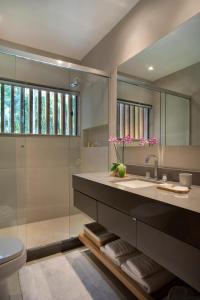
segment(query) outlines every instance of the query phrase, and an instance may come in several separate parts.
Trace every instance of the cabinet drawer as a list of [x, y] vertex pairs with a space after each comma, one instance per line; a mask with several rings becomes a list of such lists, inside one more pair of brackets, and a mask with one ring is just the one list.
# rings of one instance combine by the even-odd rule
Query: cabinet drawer
[[75, 207], [76, 207], [93, 219], [96, 220], [97, 220], [97, 202], [95, 199], [88, 197], [88, 196], [77, 191], [74, 191], [74, 203]]
[[135, 220], [129, 216], [123, 213], [122, 213], [115, 209], [105, 205], [98, 202], [98, 223], [99, 223], [109, 230], [109, 231], [114, 233], [134, 246], [136, 246], [136, 220]]
[[137, 221], [137, 248], [156, 261], [164, 267], [189, 284], [195, 288], [200, 292], [200, 250], [166, 234], [141, 222]]

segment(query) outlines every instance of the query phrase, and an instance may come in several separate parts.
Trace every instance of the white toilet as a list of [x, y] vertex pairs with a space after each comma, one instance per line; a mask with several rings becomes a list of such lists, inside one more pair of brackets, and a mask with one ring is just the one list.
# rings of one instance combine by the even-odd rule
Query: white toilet
[[7, 284], [6, 279], [13, 274], [19, 270], [26, 262], [26, 250], [23, 244], [19, 239], [15, 238], [0, 237], [0, 298], [2, 300], [6, 299], [5, 300], [9, 299], [7, 291]]

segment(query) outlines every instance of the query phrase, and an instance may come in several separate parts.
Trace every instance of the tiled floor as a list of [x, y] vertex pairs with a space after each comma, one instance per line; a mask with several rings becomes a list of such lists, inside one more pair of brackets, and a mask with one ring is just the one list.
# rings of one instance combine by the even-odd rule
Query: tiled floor
[[[9, 298], [9, 300], [23, 300], [22, 295], [20, 283], [19, 278], [19, 273], [16, 273], [7, 279], [7, 287]], [[0, 297], [1, 300], [2, 300], [1, 298], [1, 294]]]
[[63, 254], [62, 253], [28, 263], [19, 273], [20, 283], [23, 300], [109, 300], [126, 300], [136, 299], [97, 259], [87, 250], [81, 248]]
[[55, 242], [67, 239], [70, 237], [77, 236], [81, 230], [83, 224], [91, 222], [91, 220], [86, 216], [82, 214], [77, 214], [69, 216], [63, 217], [37, 222], [22, 225], [9, 227], [0, 229], [0, 236], [16, 236], [22, 239], [27, 249], [41, 246]]

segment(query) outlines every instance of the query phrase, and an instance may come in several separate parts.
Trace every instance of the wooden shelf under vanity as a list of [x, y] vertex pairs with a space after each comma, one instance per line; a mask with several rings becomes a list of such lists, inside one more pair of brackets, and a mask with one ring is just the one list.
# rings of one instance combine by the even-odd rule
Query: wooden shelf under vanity
[[99, 260], [100, 261], [123, 283], [123, 284], [135, 295], [137, 299], [142, 300], [153, 300], [153, 298], [148, 294], [139, 286], [137, 282], [136, 282], [123, 272], [120, 267], [117, 266], [105, 256], [95, 244], [83, 233], [79, 235], [80, 242], [81, 241]]

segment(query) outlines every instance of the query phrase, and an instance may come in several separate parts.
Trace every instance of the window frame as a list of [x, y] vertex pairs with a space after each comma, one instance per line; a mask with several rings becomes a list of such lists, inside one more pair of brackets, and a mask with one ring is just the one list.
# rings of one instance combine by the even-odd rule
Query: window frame
[[[41, 116], [39, 117], [38, 122], [38, 133], [29, 133], [1, 132], [4, 131], [4, 95], [3, 97], [3, 101], [0, 102], [1, 108], [0, 126], [1, 126], [0, 136], [31, 136], [38, 137], [36, 136], [47, 137], [80, 137], [81, 128], [80, 127], [81, 122], [80, 121], [80, 91], [74, 91], [67, 89], [59, 88], [46, 85], [36, 84], [24, 81], [21, 81], [12, 79], [8, 79], [0, 77], [1, 91], [1, 100], [2, 98], [2, 90], [4, 93], [4, 85], [11, 85], [11, 94], [13, 92], [15, 87], [25, 88], [29, 88], [30, 95], [33, 94], [33, 89], [38, 90], [38, 94], [41, 95], [44, 90], [47, 96], [45, 101], [49, 101], [50, 92], [53, 92], [55, 99], [60, 92], [62, 100], [61, 110], [62, 116], [61, 122], [62, 130], [62, 134], [58, 134], [57, 126], [56, 122], [56, 118], [54, 115], [54, 133], [50, 135], [50, 131], [48, 130], [49, 124], [48, 125], [49, 119], [49, 104], [45, 106], [47, 111], [46, 118], [47, 123], [46, 128], [47, 133], [42, 135], [41, 130], [39, 123], [39, 118], [41, 121]], [[72, 109], [69, 113], [70, 117], [69, 124], [71, 125], [69, 130], [69, 134], [66, 134], [66, 129], [62, 126], [64, 126], [64, 121], [63, 114], [64, 116], [63, 107], [65, 110], [65, 100], [67, 94], [71, 97], [70, 104], [72, 101], [72, 95], [76, 96], [76, 118], [75, 116], [76, 124], [76, 134], [72, 135]], [[30, 110], [29, 119], [29, 126], [33, 131], [33, 101], [30, 101], [29, 110]], [[14, 117], [13, 119], [14, 111], [13, 102], [11, 99], [11, 104], [12, 108], [11, 113], [11, 130], [14, 130]], [[42, 113], [39, 108], [40, 104], [40, 100], [38, 106], [39, 112], [38, 110], [38, 115]], [[56, 115], [57, 110], [54, 105], [54, 114]], [[20, 117], [22, 114], [22, 106], [21, 108]], [[22, 103], [22, 100], [20, 100], [20, 107]], [[23, 90], [21, 88], [21, 95]], [[14, 98], [13, 94], [10, 96]], [[21, 129], [21, 122], [20, 124], [20, 131]], [[70, 107], [71, 110], [71, 104]]]

